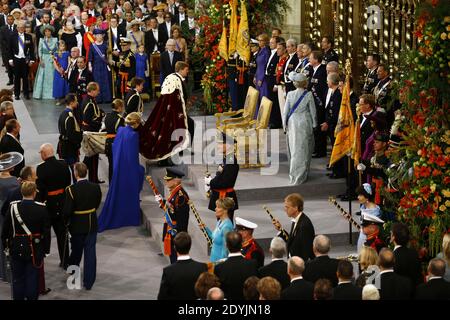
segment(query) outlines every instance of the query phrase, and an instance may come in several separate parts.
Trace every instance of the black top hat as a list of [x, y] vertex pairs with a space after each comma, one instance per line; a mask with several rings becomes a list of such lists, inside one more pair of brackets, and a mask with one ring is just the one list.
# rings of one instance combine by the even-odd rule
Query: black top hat
[[175, 178], [180, 178], [180, 179], [186, 175], [181, 171], [179, 169], [173, 168], [166, 168], [166, 174], [163, 179], [166, 180], [171, 180]]

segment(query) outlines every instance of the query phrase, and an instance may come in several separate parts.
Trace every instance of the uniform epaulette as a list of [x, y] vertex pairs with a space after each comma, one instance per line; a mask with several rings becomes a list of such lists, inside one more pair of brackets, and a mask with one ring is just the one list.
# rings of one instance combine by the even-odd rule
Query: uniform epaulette
[[46, 206], [46, 204], [41, 202], [35, 201], [34, 200], [35, 203], [42, 206]]
[[11, 201], [10, 204], [14, 204], [19, 203], [23, 200], [14, 200], [16, 201]]

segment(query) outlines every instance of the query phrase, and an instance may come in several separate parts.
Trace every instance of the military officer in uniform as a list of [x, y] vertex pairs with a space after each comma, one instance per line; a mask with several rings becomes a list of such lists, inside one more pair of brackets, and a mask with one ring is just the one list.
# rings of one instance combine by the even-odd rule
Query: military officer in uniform
[[80, 265], [81, 259], [84, 251], [83, 284], [86, 290], [90, 290], [95, 282], [96, 276], [96, 246], [98, 222], [97, 221], [97, 210], [100, 205], [102, 197], [101, 189], [98, 184], [92, 183], [87, 180], [87, 168], [85, 164], [79, 162], [74, 165], [77, 182], [65, 189], [65, 200], [63, 212], [65, 222], [69, 229], [71, 236], [71, 253], [69, 259], [69, 265]]
[[131, 88], [126, 95], [125, 100], [125, 116], [133, 112], [139, 112], [142, 116], [144, 109], [143, 111], [144, 106], [142, 98], [139, 94], [143, 91], [144, 87], [145, 80], [138, 77], [136, 77], [131, 80]]
[[253, 80], [255, 76], [257, 67], [256, 60], [257, 55], [259, 51], [258, 41], [254, 39], [251, 39], [250, 44], [251, 55], [249, 63], [248, 76], [248, 82], [249, 86], [251, 86], [255, 87]]
[[[181, 184], [181, 180], [184, 175], [183, 172], [175, 168], [166, 168], [166, 174], [164, 177], [165, 183], [170, 193], [165, 203], [168, 208], [168, 212], [170, 216], [173, 226], [173, 228], [168, 225], [168, 223], [164, 223], [163, 230], [163, 240], [165, 243], [170, 240], [170, 259], [171, 263], [175, 263], [177, 260], [177, 256], [173, 241], [176, 233], [184, 231], [188, 231], [189, 214], [190, 208], [188, 203], [189, 201], [189, 197], [187, 193], [183, 188]], [[176, 229], [174, 233], [169, 233], [169, 228]], [[160, 199], [159, 196], [156, 196], [157, 203]]]
[[59, 158], [64, 160], [70, 167], [72, 171], [72, 176], [74, 179], [73, 170], [73, 165], [79, 161], [79, 151], [82, 139], [82, 132], [78, 121], [75, 116], [74, 110], [78, 108], [78, 100], [76, 94], [70, 92], [65, 99], [66, 109], [61, 114], [58, 121], [59, 137], [57, 151]]
[[333, 49], [334, 44], [334, 40], [330, 37], [325, 35], [322, 39], [321, 43], [321, 47], [323, 51], [323, 56], [322, 63], [326, 66], [329, 62], [334, 61], [339, 62], [339, 59], [337, 54]]
[[206, 189], [210, 188], [210, 200], [208, 209], [215, 212], [217, 199], [222, 199], [226, 197], [230, 197], [234, 200], [235, 206], [233, 209], [228, 210], [228, 216], [233, 223], [234, 211], [238, 209], [238, 205], [236, 193], [234, 189], [239, 170], [239, 165], [235, 156], [234, 146], [237, 141], [223, 133], [218, 136], [218, 150], [222, 152], [223, 156], [222, 164], [220, 164], [214, 178], [210, 177], [205, 177], [205, 181]]
[[394, 114], [394, 106], [391, 100], [392, 99], [391, 94], [391, 86], [392, 78], [389, 71], [388, 67], [383, 64], [379, 64], [377, 71], [377, 75], [379, 80], [378, 84], [374, 87], [373, 92], [374, 97], [375, 95], [375, 101], [379, 108], [383, 108], [386, 112], [387, 121], [389, 126], [393, 123], [395, 117]]
[[373, 90], [377, 85], [379, 81], [377, 73], [379, 64], [380, 64], [380, 56], [377, 54], [372, 54], [367, 56], [366, 65], [368, 72], [366, 76], [362, 92], [364, 94], [372, 94]]
[[267, 91], [269, 95], [268, 98], [273, 102], [273, 106], [271, 112], [270, 119], [270, 123], [269, 127], [272, 129], [277, 129], [282, 127], [282, 123], [280, 109], [278, 102], [278, 96], [274, 91], [274, 87], [276, 84], [276, 78], [277, 66], [279, 61], [279, 57], [277, 53], [277, 46], [282, 40], [278, 37], [272, 37], [269, 42], [269, 46], [271, 50], [271, 54], [268, 61], [267, 65], [265, 69], [265, 82], [268, 88]]
[[13, 283], [13, 300], [37, 300], [39, 295], [39, 269], [43, 263], [44, 255], [44, 249], [42, 244], [46, 236], [49, 232], [48, 212], [44, 204], [34, 201], [37, 189], [35, 183], [26, 181], [21, 185], [21, 191], [23, 198], [21, 201], [15, 201], [11, 203], [9, 212], [6, 214], [2, 232], [2, 241], [4, 246], [8, 251], [11, 257], [11, 263]]
[[118, 69], [118, 75], [116, 85], [117, 90], [116, 95], [117, 98], [121, 98], [125, 97], [127, 89], [128, 82], [135, 77], [136, 71], [136, 60], [131, 50], [130, 51], [131, 40], [127, 38], [120, 38], [121, 51], [119, 57], [119, 61], [115, 61], [110, 57], [109, 64]]
[[[45, 202], [48, 210], [50, 221], [57, 238], [57, 244], [60, 261], [60, 267], [67, 268], [68, 256], [68, 245], [66, 235], [66, 231], [62, 216], [62, 211], [64, 203], [64, 194], [65, 188], [71, 184], [71, 173], [67, 164], [62, 160], [56, 160], [53, 147], [49, 142], [40, 146], [40, 154], [43, 162], [37, 166], [36, 171], [37, 178], [36, 182], [40, 195], [41, 201]], [[50, 236], [48, 236], [46, 246], [46, 252], [50, 252]]]
[[105, 143], [105, 153], [108, 159], [109, 169], [109, 173], [108, 177], [110, 183], [112, 178], [113, 170], [113, 163], [112, 146], [119, 127], [125, 126], [125, 120], [122, 114], [124, 110], [124, 101], [120, 99], [116, 99], [111, 103], [112, 109], [111, 113], [106, 114], [104, 122], [105, 124], [105, 128], [107, 133], [107, 137]]
[[363, 232], [367, 237], [366, 242], [363, 244], [366, 246], [371, 247], [379, 253], [382, 248], [387, 246], [380, 236], [380, 229], [384, 223], [383, 220], [373, 215], [367, 213], [363, 215], [363, 221], [361, 225]]
[[253, 231], [257, 228], [257, 224], [251, 222], [245, 219], [238, 217], [235, 218], [236, 224], [236, 229], [238, 233], [242, 236], [242, 247], [241, 252], [244, 257], [249, 260], [256, 260], [258, 268], [262, 267], [264, 264], [264, 252], [260, 245], [256, 241], [253, 237]]
[[[103, 118], [105, 114], [103, 110], [98, 106], [95, 99], [98, 95], [100, 91], [99, 85], [95, 82], [90, 82], [87, 87], [87, 95], [84, 99], [82, 103], [82, 119], [83, 117], [82, 127], [84, 131], [99, 132], [101, 128]], [[98, 177], [98, 166], [99, 156], [100, 155], [96, 154], [90, 157], [86, 156], [83, 161], [87, 166], [89, 171], [89, 181], [96, 183], [104, 183], [104, 181], [100, 181]]]
[[[94, 81], [93, 76], [86, 66], [86, 62], [84, 57], [78, 57], [77, 60], [77, 69], [71, 72], [69, 80], [70, 93], [76, 93], [77, 97], [78, 97], [78, 101], [82, 101], [87, 95], [87, 86], [90, 82]], [[75, 109], [75, 115], [79, 122], [81, 122], [81, 110]]]

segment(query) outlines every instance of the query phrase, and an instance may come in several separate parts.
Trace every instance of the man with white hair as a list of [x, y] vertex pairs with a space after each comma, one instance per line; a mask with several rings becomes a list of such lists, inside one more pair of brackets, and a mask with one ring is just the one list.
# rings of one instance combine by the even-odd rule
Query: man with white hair
[[213, 287], [208, 290], [207, 296], [207, 300], [225, 300], [224, 296], [224, 292], [219, 288], [217, 287]]
[[34, 63], [35, 57], [34, 47], [31, 35], [25, 33], [25, 21], [20, 21], [17, 25], [17, 30], [10, 36], [9, 47], [8, 63], [14, 70], [14, 92], [16, 101], [20, 99], [21, 83], [22, 82], [25, 99], [30, 99], [29, 94], [28, 69], [30, 64]]
[[306, 280], [302, 276], [303, 272], [305, 268], [304, 260], [298, 256], [294, 256], [289, 259], [288, 264], [287, 272], [290, 277], [291, 281], [290, 286], [282, 291], [281, 296], [281, 300], [312, 300], [313, 296], [314, 284]]
[[[68, 263], [68, 256], [69, 250], [66, 235], [66, 231], [62, 216], [62, 212], [65, 195], [65, 188], [71, 184], [71, 172], [64, 160], [56, 160], [53, 145], [46, 143], [40, 146], [40, 154], [43, 162], [37, 166], [36, 171], [37, 179], [36, 183], [39, 191], [41, 201], [46, 203], [49, 214], [50, 221], [56, 235], [59, 255], [60, 259], [60, 267], [66, 268]], [[48, 242], [44, 246], [47, 252], [50, 252], [50, 244], [51, 238], [47, 237]]]
[[286, 43], [287, 51], [289, 55], [288, 61], [287, 59], [284, 69], [284, 79], [283, 83], [285, 84], [285, 90], [286, 94], [291, 91], [295, 90], [295, 86], [294, 86], [292, 81], [289, 77], [289, 75], [293, 70], [294, 72], [299, 62], [299, 59], [297, 53], [297, 43], [295, 39], [288, 39]]
[[336, 287], [338, 283], [337, 275], [336, 274], [338, 266], [339, 261], [328, 256], [331, 246], [331, 241], [327, 236], [323, 235], [319, 235], [314, 238], [313, 245], [313, 251], [316, 258], [307, 262], [305, 269], [304, 276], [305, 279], [313, 283], [322, 278], [328, 279], [332, 283], [333, 287]]
[[380, 295], [379, 291], [374, 284], [368, 284], [364, 286], [362, 290], [362, 300], [380, 300]]
[[272, 262], [269, 264], [258, 269], [258, 278], [263, 278], [268, 276], [272, 277], [276, 279], [281, 283], [282, 289], [286, 289], [289, 285], [290, 281], [289, 276], [287, 273], [287, 264], [283, 258], [286, 253], [286, 244], [282, 238], [278, 237], [274, 237], [271, 242], [269, 250], [272, 256]]
[[338, 62], [335, 61], [331, 61], [327, 63], [326, 68], [327, 74], [334, 73], [340, 74], [339, 73], [339, 66]]
[[183, 61], [183, 57], [181, 53], [175, 50], [176, 46], [176, 42], [173, 38], [166, 41], [166, 50], [161, 54], [160, 63], [160, 68], [161, 72], [160, 77], [161, 86], [167, 76], [175, 72], [175, 64], [179, 61]]

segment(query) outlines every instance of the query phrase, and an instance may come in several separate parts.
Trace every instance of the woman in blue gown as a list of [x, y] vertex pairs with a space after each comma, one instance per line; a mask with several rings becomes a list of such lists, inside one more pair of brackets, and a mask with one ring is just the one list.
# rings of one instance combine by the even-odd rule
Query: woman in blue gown
[[68, 66], [68, 61], [70, 53], [66, 49], [66, 45], [64, 41], [60, 39], [59, 44], [59, 48], [58, 52], [55, 56], [56, 59], [55, 63], [55, 67], [53, 83], [53, 97], [57, 100], [56, 105], [60, 105], [62, 101], [69, 92], [69, 87], [68, 83], [64, 77], [64, 72]]
[[38, 52], [38, 56], [40, 60], [39, 66], [37, 72], [34, 84], [33, 93], [33, 99], [52, 99], [53, 88], [54, 68], [53, 56], [57, 49], [57, 38], [51, 36], [54, 31], [53, 26], [49, 25], [44, 25], [40, 27], [41, 33], [45, 36], [39, 41]]
[[100, 29], [95, 29], [93, 32], [95, 40], [90, 46], [88, 59], [89, 63], [89, 68], [92, 72], [94, 81], [98, 83], [100, 87], [100, 93], [96, 99], [97, 103], [107, 103], [111, 102], [112, 98], [111, 85], [111, 73], [106, 55], [107, 51], [107, 44], [103, 40], [104, 34], [104, 30]]
[[141, 223], [140, 198], [140, 192], [142, 188], [145, 170], [139, 163], [139, 136], [136, 130], [140, 125], [141, 119], [139, 113], [133, 112], [128, 115], [125, 121], [127, 125], [119, 128], [112, 147], [113, 151], [113, 175], [106, 199], [98, 221], [98, 232], [102, 232], [109, 229], [114, 229], [127, 226], [139, 226]]

